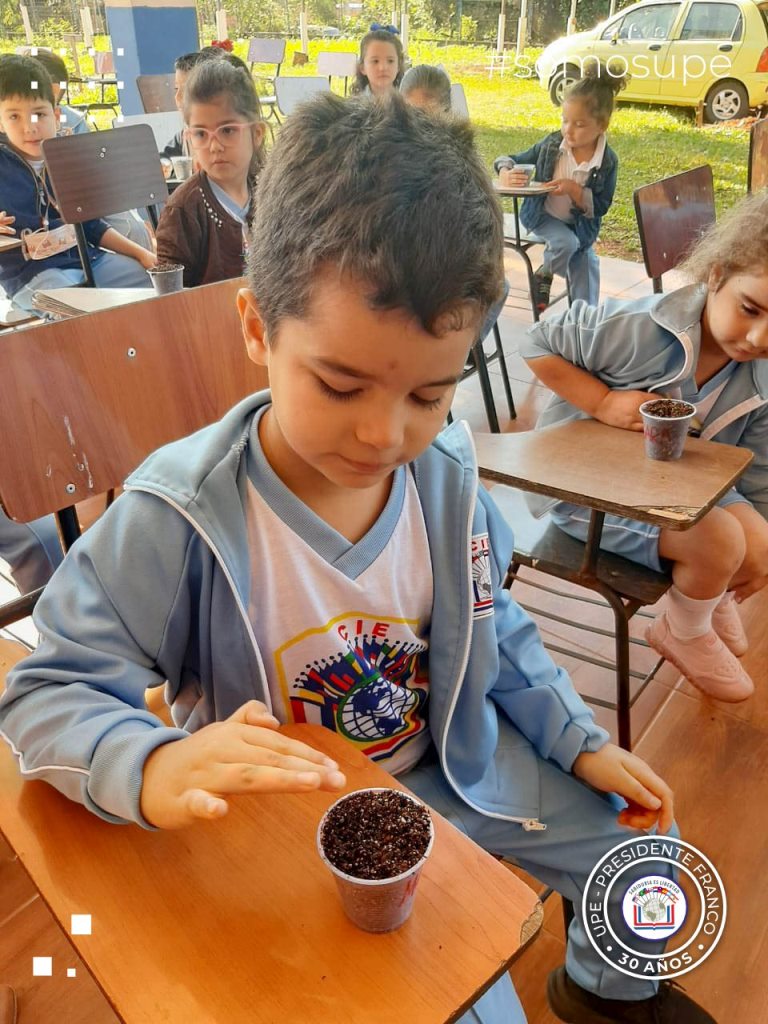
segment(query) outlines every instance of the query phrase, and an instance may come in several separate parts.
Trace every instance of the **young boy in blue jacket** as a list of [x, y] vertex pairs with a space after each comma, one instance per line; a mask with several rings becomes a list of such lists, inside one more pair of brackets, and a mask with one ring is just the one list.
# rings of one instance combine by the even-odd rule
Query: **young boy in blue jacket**
[[[58, 121], [51, 79], [41, 64], [32, 57], [6, 55], [0, 61], [0, 129], [5, 135], [0, 141], [0, 175], [3, 210], [0, 214], [0, 226], [19, 236], [25, 231], [54, 233], [63, 227], [44, 164], [42, 142], [56, 135]], [[21, 309], [34, 310], [34, 290], [83, 284], [85, 278], [75, 244], [43, 259], [26, 259], [23, 249], [12, 249], [0, 255], [0, 285]], [[96, 283], [99, 287], [147, 287], [151, 284], [145, 270], [154, 266], [156, 261], [153, 253], [125, 237], [103, 220], [90, 220], [83, 225], [91, 253], [91, 262]]]
[[[155, 453], [127, 480], [125, 493], [70, 551], [36, 608], [41, 645], [13, 674], [0, 706], [0, 725], [27, 778], [45, 779], [107, 820], [170, 829], [221, 816], [238, 793], [339, 789], [344, 781], [335, 762], [280, 733], [279, 723], [309, 720], [340, 732], [483, 846], [518, 862], [580, 905], [585, 879], [600, 858], [634, 829], [673, 829], [671, 792], [644, 762], [614, 745], [544, 650], [534, 624], [501, 586], [513, 547], [511, 533], [478, 480], [471, 436], [462, 422], [439, 434], [480, 322], [503, 289], [502, 215], [466, 124], [428, 118], [395, 95], [385, 102], [325, 95], [300, 110], [285, 124], [260, 179], [249, 266], [250, 289], [239, 294], [248, 354], [269, 371], [271, 389], [242, 401], [218, 423]], [[679, 989], [630, 978], [608, 967], [588, 941], [579, 908], [570, 929], [566, 965], [550, 977], [550, 1003], [563, 1021], [713, 1021]], [[486, 1024], [525, 1020], [507, 975], [462, 1018]], [[145, 708], [145, 690], [164, 684], [176, 727], [168, 728]]]

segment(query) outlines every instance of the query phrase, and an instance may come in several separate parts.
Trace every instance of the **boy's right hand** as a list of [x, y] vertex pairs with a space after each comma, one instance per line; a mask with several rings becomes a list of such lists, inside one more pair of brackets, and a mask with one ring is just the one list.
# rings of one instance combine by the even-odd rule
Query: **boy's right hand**
[[278, 731], [279, 724], [261, 702], [253, 700], [245, 704], [227, 720], [210, 724], [186, 738], [167, 743], [155, 749], [145, 761], [140, 802], [141, 812], [147, 822], [159, 828], [181, 828], [199, 819], [213, 819], [223, 816], [228, 810], [227, 796], [242, 793], [306, 792], [317, 789], [340, 790], [347, 782], [335, 762], [302, 742], [289, 738]]
[[657, 397], [653, 394], [637, 390], [626, 391], [622, 390], [609, 390], [603, 397], [593, 412], [593, 418], [612, 426], [635, 431], [643, 431], [642, 418], [639, 411], [640, 405]]
[[4, 211], [0, 211], [0, 234], [7, 235], [16, 235], [16, 230], [9, 226], [15, 222], [15, 216], [9, 215]]

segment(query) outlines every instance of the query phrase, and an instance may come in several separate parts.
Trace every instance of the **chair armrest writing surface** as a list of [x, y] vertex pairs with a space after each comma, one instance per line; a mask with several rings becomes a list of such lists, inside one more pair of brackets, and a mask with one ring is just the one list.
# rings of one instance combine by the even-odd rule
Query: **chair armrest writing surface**
[[[104, 823], [42, 782], [23, 783], [9, 749], [0, 747], [0, 827], [58, 920], [68, 929], [70, 913], [91, 913], [93, 935], [70, 939], [121, 1018], [131, 1024], [183, 1024], [212, 1020], [236, 1024], [386, 1024], [399, 1018], [411, 1024], [435, 1024], [455, 1020], [506, 968], [521, 942], [521, 931], [538, 906], [537, 894], [436, 814], [434, 850], [422, 873], [412, 916], [401, 929], [388, 935], [371, 935], [358, 930], [344, 917], [333, 880], [316, 853], [315, 834], [320, 817], [336, 796], [327, 793], [237, 798], [224, 819], [174, 832], [152, 832]], [[337, 735], [316, 726], [290, 726], [284, 730], [335, 757], [347, 775], [349, 787], [402, 786]]]
[[243, 279], [234, 279], [5, 335], [0, 346], [0, 431], [7, 440], [6, 453], [0, 463], [0, 499], [9, 517], [26, 522], [117, 486], [154, 449], [218, 419], [239, 400], [267, 385], [266, 373], [248, 360], [235, 300]]
[[735, 482], [752, 460], [753, 454], [746, 449], [688, 437], [683, 458], [672, 462], [653, 461], [645, 457], [642, 433], [618, 429], [593, 420], [579, 419], [547, 429], [522, 433], [494, 435], [476, 434], [475, 441], [481, 476], [528, 491], [672, 529], [686, 529], [699, 520]]

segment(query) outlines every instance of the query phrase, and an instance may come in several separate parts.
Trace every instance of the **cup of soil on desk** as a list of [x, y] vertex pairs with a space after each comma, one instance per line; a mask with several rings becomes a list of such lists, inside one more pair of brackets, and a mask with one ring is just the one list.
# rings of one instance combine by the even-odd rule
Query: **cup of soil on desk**
[[410, 915], [421, 870], [431, 850], [434, 838], [434, 830], [428, 808], [414, 797], [395, 789], [372, 788], [355, 791], [340, 798], [327, 810], [320, 822], [317, 833], [317, 845], [320, 856], [333, 874], [346, 915], [357, 927], [370, 932], [388, 932], [399, 928]]
[[158, 263], [155, 267], [147, 271], [151, 279], [156, 294], [168, 294], [183, 290], [183, 278], [184, 266], [180, 264], [168, 263]]
[[645, 450], [647, 457], [654, 460], [667, 461], [678, 459], [682, 456], [686, 438], [691, 421], [697, 412], [695, 406], [683, 400], [668, 398], [658, 398], [643, 403], [639, 410], [642, 416], [644, 428]]

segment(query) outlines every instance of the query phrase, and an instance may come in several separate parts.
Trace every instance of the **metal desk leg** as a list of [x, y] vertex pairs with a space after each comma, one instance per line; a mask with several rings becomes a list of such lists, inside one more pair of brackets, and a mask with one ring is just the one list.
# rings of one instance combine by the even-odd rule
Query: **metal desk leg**
[[472, 356], [476, 367], [482, 395], [491, 432], [500, 433], [500, 429], [485, 355], [481, 348], [482, 344], [481, 339], [472, 350]]

